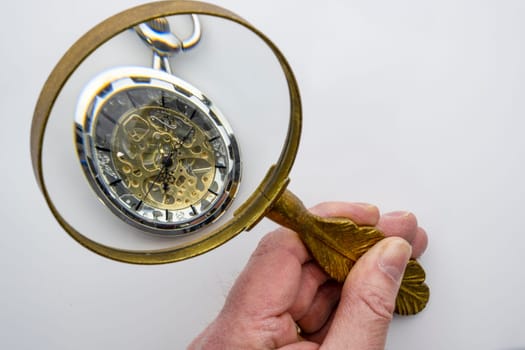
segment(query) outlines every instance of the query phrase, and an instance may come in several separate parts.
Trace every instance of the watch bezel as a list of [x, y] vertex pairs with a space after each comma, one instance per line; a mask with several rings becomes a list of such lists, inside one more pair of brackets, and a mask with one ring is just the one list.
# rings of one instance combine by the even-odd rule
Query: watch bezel
[[[77, 152], [85, 177], [101, 202], [116, 215], [129, 224], [141, 230], [154, 234], [171, 236], [190, 233], [218, 220], [231, 204], [234, 199], [239, 187], [241, 175], [241, 162], [239, 147], [231, 127], [226, 119], [217, 107], [197, 88], [185, 81], [175, 76], [162, 71], [141, 67], [118, 67], [101, 73], [89, 82], [83, 90], [80, 96], [75, 115], [75, 141]], [[182, 219], [169, 222], [164, 222], [155, 219], [155, 208], [144, 203], [139, 209], [134, 210], [132, 205], [128, 206], [108, 187], [96, 158], [95, 135], [98, 119], [103, 116], [102, 109], [106, 103], [119, 93], [139, 88], [159, 89], [166, 92], [194, 108], [210, 122], [219, 134], [225, 145], [227, 160], [226, 168], [220, 173], [216, 172], [216, 178], [224, 173], [224, 181], [211, 204], [206, 210], [194, 213], [190, 209], [169, 211], [175, 215], [182, 215]], [[139, 108], [144, 106], [135, 106]]]

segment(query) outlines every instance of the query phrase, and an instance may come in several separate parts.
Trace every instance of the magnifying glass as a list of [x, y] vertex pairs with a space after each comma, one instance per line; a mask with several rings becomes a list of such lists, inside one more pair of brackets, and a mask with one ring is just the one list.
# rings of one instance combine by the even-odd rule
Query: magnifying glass
[[[111, 17], [88, 32], [69, 49], [49, 76], [36, 103], [31, 132], [31, 156], [37, 182], [53, 215], [68, 234], [85, 247], [105, 257], [123, 262], [139, 264], [157, 264], [175, 262], [202, 254], [221, 245], [241, 232], [252, 229], [262, 218], [267, 217], [297, 232], [321, 267], [336, 280], [343, 281], [356, 260], [384, 236], [376, 228], [357, 225], [347, 218], [320, 218], [308, 212], [297, 197], [286, 189], [299, 144], [302, 118], [299, 90], [291, 68], [283, 55], [270, 39], [238, 15], [215, 5], [191, 1], [163, 1], [138, 6]], [[286, 81], [289, 111], [285, 140], [277, 160], [266, 171], [261, 181], [250, 189], [244, 198], [236, 198], [245, 172], [239, 138], [226, 115], [222, 114], [217, 104], [192, 83], [173, 74], [170, 62], [171, 55], [196, 47], [204, 33], [200, 21], [200, 16], [209, 16], [231, 22], [255, 35], [272, 53]], [[59, 206], [49, 191], [50, 175], [45, 176], [43, 158], [50, 117], [64, 88], [83, 62], [107, 42], [130, 28], [134, 28], [138, 41], [142, 40], [153, 52], [153, 67], [127, 66], [106, 70], [89, 80], [80, 97], [74, 118], [75, 148], [84, 176], [105, 209], [135, 231], [150, 233], [147, 240], [163, 240], [169, 245], [150, 249], [136, 249], [124, 248], [102, 242], [83, 232], [64, 215], [65, 209]], [[414, 314], [424, 309], [429, 297], [424, 271], [416, 260], [409, 261], [396, 303], [396, 314]], [[167, 18], [176, 15], [191, 15], [193, 23], [190, 35], [181, 39], [174, 34]]]

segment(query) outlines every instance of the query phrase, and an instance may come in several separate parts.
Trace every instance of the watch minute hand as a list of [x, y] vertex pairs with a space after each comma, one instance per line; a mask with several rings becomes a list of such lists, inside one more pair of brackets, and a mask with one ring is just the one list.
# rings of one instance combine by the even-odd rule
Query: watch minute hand
[[[162, 166], [160, 170], [149, 187], [144, 197], [145, 200], [150, 193], [153, 187], [160, 179], [163, 174], [172, 164], [172, 157], [174, 154], [174, 152], [171, 152], [168, 156], [163, 158], [162, 162]], [[141, 200], [137, 206], [137, 210], [142, 204], [142, 201]]]

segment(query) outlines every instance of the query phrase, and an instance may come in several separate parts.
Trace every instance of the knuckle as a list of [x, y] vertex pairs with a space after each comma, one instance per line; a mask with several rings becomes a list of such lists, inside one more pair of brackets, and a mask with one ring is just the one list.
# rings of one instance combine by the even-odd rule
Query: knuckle
[[262, 238], [253, 254], [253, 256], [260, 256], [265, 255], [270, 252], [273, 251], [278, 244], [277, 242], [279, 233], [278, 230], [271, 232], [267, 234]]
[[289, 250], [292, 246], [296, 245], [298, 237], [296, 233], [288, 229], [283, 228], [279, 228], [265, 235], [260, 241], [256, 249], [252, 255], [252, 257], [264, 256], [277, 250]]
[[365, 306], [373, 315], [379, 319], [389, 322], [393, 319], [393, 315], [395, 308], [395, 301], [383, 290], [375, 286], [368, 284], [366, 284], [356, 290], [354, 297], [357, 302]]

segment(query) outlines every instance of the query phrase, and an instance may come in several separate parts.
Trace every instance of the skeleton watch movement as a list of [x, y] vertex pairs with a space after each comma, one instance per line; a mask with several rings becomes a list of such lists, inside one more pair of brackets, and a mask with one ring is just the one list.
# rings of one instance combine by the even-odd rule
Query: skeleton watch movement
[[231, 203], [238, 189], [241, 174], [239, 149], [231, 127], [213, 103], [196, 88], [187, 82], [171, 74], [168, 58], [175, 53], [192, 47], [199, 41], [201, 29], [199, 19], [193, 14], [194, 29], [193, 36], [182, 42], [171, 32], [167, 19], [161, 18], [136, 26], [135, 31], [153, 50], [153, 69], [142, 67], [119, 67], [100, 74], [86, 86], [80, 98], [75, 118], [76, 145], [81, 164], [88, 181], [102, 202], [113, 212], [128, 223], [145, 231], [168, 235], [192, 232], [218, 219]]

